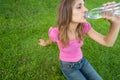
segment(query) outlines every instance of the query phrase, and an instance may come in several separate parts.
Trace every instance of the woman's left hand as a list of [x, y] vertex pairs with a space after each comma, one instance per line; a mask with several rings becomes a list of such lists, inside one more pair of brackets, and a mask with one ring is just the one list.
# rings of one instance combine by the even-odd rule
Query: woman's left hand
[[[120, 16], [119, 16], [115, 15], [117, 16], [113, 15], [114, 16], [110, 15], [109, 14], [110, 13], [112, 13], [108, 11], [108, 12], [107, 11], [105, 16], [104, 14], [103, 17], [103, 18], [107, 20], [112, 24], [120, 26]], [[102, 5], [105, 6], [111, 5], [117, 3], [115, 2], [108, 2]], [[107, 13], [108, 13], [108, 14], [107, 16]]]

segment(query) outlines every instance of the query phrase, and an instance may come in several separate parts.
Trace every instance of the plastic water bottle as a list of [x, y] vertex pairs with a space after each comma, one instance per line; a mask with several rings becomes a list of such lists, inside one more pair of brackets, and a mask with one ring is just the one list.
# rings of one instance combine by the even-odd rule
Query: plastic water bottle
[[85, 15], [86, 18], [97, 19], [102, 18], [102, 16], [120, 16], [120, 3], [117, 3], [115, 4], [103, 7], [97, 8], [95, 8], [87, 12]]

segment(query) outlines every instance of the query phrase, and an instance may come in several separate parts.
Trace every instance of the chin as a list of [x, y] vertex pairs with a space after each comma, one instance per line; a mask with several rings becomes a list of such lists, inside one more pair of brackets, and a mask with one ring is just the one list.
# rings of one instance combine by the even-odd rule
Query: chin
[[71, 22], [78, 23], [83, 23], [87, 22], [86, 19], [78, 19], [80, 20], [75, 20]]
[[83, 23], [87, 22], [85, 18], [84, 20], [82, 20], [78, 23]]

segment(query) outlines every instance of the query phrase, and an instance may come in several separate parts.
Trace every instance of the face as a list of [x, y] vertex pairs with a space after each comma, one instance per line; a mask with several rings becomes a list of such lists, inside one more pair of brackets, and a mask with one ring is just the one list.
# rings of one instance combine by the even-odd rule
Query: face
[[85, 14], [88, 10], [87, 9], [84, 5], [84, 0], [75, 0], [74, 4], [72, 8], [72, 22], [78, 23], [82, 23], [86, 22], [85, 15]]

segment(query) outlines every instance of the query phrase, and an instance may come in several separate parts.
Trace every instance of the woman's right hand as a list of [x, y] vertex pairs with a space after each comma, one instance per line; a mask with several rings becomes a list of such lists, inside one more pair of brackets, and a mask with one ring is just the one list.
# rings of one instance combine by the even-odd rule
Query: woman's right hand
[[42, 39], [39, 39], [39, 45], [44, 46], [46, 46], [46, 42]]

